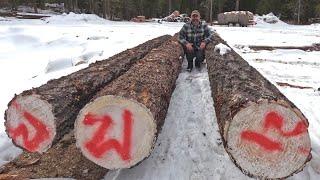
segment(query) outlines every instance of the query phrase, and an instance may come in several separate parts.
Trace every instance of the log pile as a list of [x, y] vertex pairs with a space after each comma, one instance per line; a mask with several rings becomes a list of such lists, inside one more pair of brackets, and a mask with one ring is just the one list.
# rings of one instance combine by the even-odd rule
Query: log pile
[[182, 62], [181, 56], [183, 51], [179, 45], [176, 36], [174, 36], [159, 47], [152, 50], [143, 58], [131, 66], [129, 70], [99, 90], [86, 106], [79, 113], [73, 130], [68, 133], [47, 151], [41, 154], [25, 152], [13, 161], [5, 165], [0, 171], [4, 177], [19, 178], [69, 177], [79, 179], [101, 179], [109, 169], [130, 168], [149, 156], [154, 146], [155, 141], [164, 122], [169, 103]]
[[[30, 152], [45, 152], [54, 144], [73, 128], [75, 118], [80, 110], [99, 90], [107, 84], [127, 71], [133, 64], [141, 59], [154, 48], [158, 47], [170, 38], [169, 34], [146, 42], [136, 47], [129, 49], [109, 58], [109, 59], [91, 64], [89, 67], [58, 79], [52, 80], [42, 86], [28, 90], [16, 96], [9, 102], [8, 107], [5, 113], [5, 125], [7, 134], [12, 138], [14, 144]], [[31, 132], [27, 131], [31, 128]]]
[[217, 119], [224, 146], [227, 152], [234, 163], [244, 173], [252, 177], [265, 179], [284, 178], [302, 170], [305, 165], [311, 158], [311, 146], [308, 131], [308, 122], [306, 118], [296, 106], [291, 102], [271, 83], [252, 67], [239, 55], [234, 50], [222, 56], [217, 52], [214, 51], [215, 46], [220, 43], [227, 45], [218, 35], [215, 35], [214, 42], [207, 47], [206, 56], [209, 76]]

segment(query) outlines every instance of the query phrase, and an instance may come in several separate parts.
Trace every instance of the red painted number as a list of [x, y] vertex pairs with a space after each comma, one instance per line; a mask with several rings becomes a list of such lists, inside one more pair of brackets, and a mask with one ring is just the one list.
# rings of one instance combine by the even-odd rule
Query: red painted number
[[264, 135], [268, 130], [273, 129], [277, 130], [278, 133], [282, 136], [288, 138], [300, 135], [307, 132], [307, 127], [304, 121], [302, 121], [298, 122], [292, 131], [283, 131], [282, 128], [284, 124], [284, 121], [282, 116], [275, 112], [269, 112], [266, 116], [264, 120], [263, 130], [264, 130], [262, 135], [262, 133], [260, 133], [248, 130], [242, 132], [241, 135], [241, 139], [242, 139], [255, 143], [266, 150], [273, 151], [282, 151], [283, 149], [282, 145], [279, 141], [273, 140], [268, 137]]
[[89, 113], [85, 116], [83, 123], [90, 126], [94, 125], [94, 124], [99, 122], [101, 123], [99, 127], [90, 141], [86, 142], [84, 145], [88, 150], [94, 157], [99, 158], [108, 151], [112, 150], [113, 149], [119, 154], [123, 161], [124, 160], [129, 160], [131, 159], [130, 152], [131, 146], [132, 126], [133, 122], [132, 117], [132, 113], [125, 109], [122, 116], [124, 124], [123, 135], [123, 140], [122, 145], [118, 140], [114, 139], [109, 139], [105, 138], [105, 136], [108, 130], [109, 130], [113, 123], [112, 118], [108, 115], [103, 116], [101, 117], [93, 115]]
[[29, 138], [29, 133], [27, 128], [25, 124], [24, 123], [20, 123], [17, 128], [9, 128], [8, 130], [10, 135], [13, 139], [15, 141], [20, 135], [21, 137], [22, 135], [24, 148], [28, 150], [29, 151], [34, 152], [38, 149], [40, 144], [44, 141], [49, 138], [49, 132], [47, 129], [46, 125], [44, 124], [37, 118], [30, 113], [21, 109], [20, 105], [13, 101], [12, 105], [21, 112], [23, 116], [27, 121], [29, 123], [33, 126], [36, 131], [35, 135], [34, 136], [30, 141]]

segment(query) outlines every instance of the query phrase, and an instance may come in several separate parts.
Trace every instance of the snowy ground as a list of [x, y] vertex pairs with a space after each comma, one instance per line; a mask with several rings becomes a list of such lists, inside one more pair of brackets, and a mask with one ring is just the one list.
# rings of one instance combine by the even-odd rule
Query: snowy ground
[[[101, 60], [126, 49], [163, 34], [173, 34], [181, 28], [183, 24], [175, 23], [146, 23], [140, 24], [128, 22], [112, 22], [103, 20], [92, 15], [79, 15], [71, 14], [66, 16], [55, 16], [42, 20], [23, 20], [0, 18], [0, 82], [2, 86], [0, 96], [0, 124], [0, 166], [13, 158], [21, 151], [14, 147], [5, 134], [3, 124], [3, 113], [8, 103], [14, 94], [35, 86], [39, 86], [49, 80], [78, 70], [97, 60]], [[249, 179], [238, 170], [229, 159], [222, 146], [214, 112], [207, 72], [205, 68], [201, 72], [194, 70], [190, 73], [183, 71], [178, 78], [175, 90], [173, 94], [165, 123], [154, 150], [149, 158], [134, 168], [107, 173], [105, 179]], [[319, 79], [320, 71], [319, 52], [306, 52], [298, 50], [253, 51], [246, 46], [251, 45], [300, 46], [320, 42], [320, 25], [302, 26], [291, 26], [280, 22], [272, 25], [259, 21], [257, 26], [245, 28], [235, 27], [214, 27], [223, 38], [252, 65], [272, 82], [285, 82], [297, 85], [314, 87], [312, 89], [302, 90], [293, 88], [279, 87], [281, 91], [299, 107], [309, 119], [310, 125], [309, 131], [312, 139], [313, 159], [301, 173], [296, 175], [291, 179], [320, 179], [320, 116], [317, 111], [320, 107], [320, 92], [316, 90], [320, 86]]]

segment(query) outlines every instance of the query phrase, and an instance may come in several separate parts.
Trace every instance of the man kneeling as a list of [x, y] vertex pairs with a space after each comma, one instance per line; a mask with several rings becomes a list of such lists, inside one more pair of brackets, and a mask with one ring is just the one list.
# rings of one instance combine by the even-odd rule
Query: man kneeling
[[195, 10], [191, 12], [191, 21], [185, 24], [182, 28], [179, 33], [179, 41], [182, 45], [188, 62], [188, 65], [187, 69], [190, 73], [193, 67], [193, 60], [196, 56], [195, 65], [198, 69], [199, 68], [205, 57], [204, 53], [206, 45], [212, 41], [212, 33], [208, 26], [200, 21], [200, 16], [201, 18], [199, 11]]

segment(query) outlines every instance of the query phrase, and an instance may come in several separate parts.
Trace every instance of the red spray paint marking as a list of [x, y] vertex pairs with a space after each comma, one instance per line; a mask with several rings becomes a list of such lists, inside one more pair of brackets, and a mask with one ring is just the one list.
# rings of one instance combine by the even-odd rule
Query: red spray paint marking
[[[302, 121], [298, 122], [295, 127], [292, 131], [283, 131], [282, 128], [284, 124], [282, 115], [281, 117], [277, 112], [270, 112], [265, 116], [264, 123], [264, 134], [265, 132], [266, 134], [269, 129], [275, 129], [282, 136], [287, 138], [296, 136], [304, 133], [307, 132], [307, 128], [306, 124]], [[241, 139], [247, 140], [253, 142], [254, 142], [263, 148], [270, 151], [281, 151], [283, 150], [282, 145], [279, 141], [276, 141], [271, 139], [263, 134], [255, 132], [248, 130], [241, 132]]]
[[36, 133], [34, 137], [30, 140], [29, 139], [29, 133], [27, 128], [25, 124], [24, 123], [20, 123], [17, 128], [9, 128], [9, 133], [11, 137], [12, 137], [14, 141], [20, 136], [22, 136], [23, 140], [24, 148], [31, 152], [35, 152], [39, 147], [40, 144], [44, 141], [49, 138], [49, 132], [47, 129], [46, 125], [44, 124], [37, 118], [28, 112], [24, 110], [20, 107], [20, 105], [13, 101], [12, 105], [17, 109], [22, 112], [23, 117], [33, 126], [36, 131]]
[[271, 112], [266, 115], [264, 123], [264, 129], [267, 130], [273, 128], [277, 130], [282, 136], [287, 137], [291, 137], [299, 135], [304, 133], [307, 132], [307, 127], [304, 121], [301, 121], [296, 124], [295, 128], [291, 131], [286, 132], [282, 130], [283, 124], [283, 117], [278, 114], [279, 113], [273, 112]]
[[276, 141], [271, 140], [267, 137], [259, 133], [258, 133], [251, 131], [244, 131], [243, 133], [242, 131], [241, 138], [244, 139], [245, 139], [249, 141], [255, 142], [262, 147], [267, 150], [274, 151], [283, 151], [281, 143]]
[[119, 154], [123, 161], [124, 160], [129, 160], [131, 159], [130, 152], [131, 146], [132, 126], [133, 122], [132, 118], [132, 114], [129, 110], [124, 110], [123, 117], [124, 126], [123, 135], [124, 133], [123, 140], [123, 144], [121, 145], [119, 141], [115, 139], [113, 139], [105, 140], [105, 135], [112, 125], [113, 122], [111, 117], [107, 115], [100, 117], [93, 115], [89, 113], [85, 116], [83, 123], [86, 125], [92, 125], [98, 122], [101, 122], [100, 126], [96, 132], [95, 131], [94, 135], [91, 140], [85, 143], [85, 147], [88, 149], [91, 154], [97, 158], [99, 158], [108, 151], [112, 150], [113, 149]]

